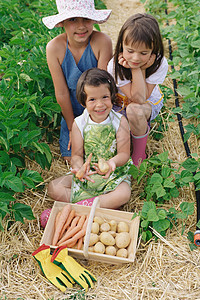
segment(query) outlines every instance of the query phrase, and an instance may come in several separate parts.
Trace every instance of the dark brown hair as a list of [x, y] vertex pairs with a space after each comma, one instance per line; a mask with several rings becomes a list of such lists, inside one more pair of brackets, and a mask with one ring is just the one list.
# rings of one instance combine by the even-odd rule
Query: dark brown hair
[[118, 57], [121, 52], [123, 52], [123, 41], [125, 44], [132, 43], [130, 44], [139, 43], [144, 43], [147, 48], [152, 49], [152, 54], [156, 54], [156, 58], [154, 64], [147, 69], [146, 70], [146, 78], [153, 74], [159, 67], [164, 54], [164, 49], [161, 35], [158, 23], [154, 17], [150, 15], [143, 13], [145, 14], [138, 13], [128, 18], [128, 20], [124, 24], [120, 30], [116, 46], [114, 55], [115, 77], [116, 83], [118, 75], [121, 80], [125, 79], [131, 80], [132, 78], [130, 69], [124, 67], [118, 63]]
[[117, 88], [113, 77], [106, 71], [101, 69], [95, 68], [91, 68], [82, 73], [78, 81], [76, 91], [76, 95], [77, 99], [81, 105], [85, 107], [87, 96], [84, 89], [86, 85], [91, 86], [97, 87], [101, 85], [102, 84], [106, 84], [109, 90], [111, 95], [111, 100], [113, 104], [116, 97], [117, 89]]

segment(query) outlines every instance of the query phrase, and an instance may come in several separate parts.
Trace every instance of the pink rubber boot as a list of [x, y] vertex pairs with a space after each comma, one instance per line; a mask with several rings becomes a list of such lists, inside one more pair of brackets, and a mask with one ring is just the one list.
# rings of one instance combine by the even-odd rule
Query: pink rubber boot
[[135, 136], [131, 133], [132, 138], [133, 150], [131, 157], [134, 164], [136, 166], [142, 162], [146, 157], [145, 149], [146, 149], [147, 140], [149, 133], [150, 128], [148, 124], [148, 126], [147, 131], [145, 135], [141, 136]]
[[95, 198], [95, 197], [87, 199], [77, 202], [76, 204], [75, 202], [75, 204], [87, 206], [92, 206], [93, 202]]

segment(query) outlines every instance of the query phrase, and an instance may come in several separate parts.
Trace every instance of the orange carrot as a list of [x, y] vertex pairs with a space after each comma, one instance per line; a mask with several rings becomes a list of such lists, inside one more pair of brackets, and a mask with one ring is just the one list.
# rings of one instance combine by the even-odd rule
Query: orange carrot
[[81, 230], [85, 221], [85, 215], [82, 215], [79, 220], [77, 226], [80, 226], [81, 228]]
[[82, 179], [84, 175], [87, 170], [87, 169], [91, 162], [92, 154], [91, 152], [85, 162], [76, 174], [76, 176], [78, 179]]
[[70, 248], [74, 247], [76, 245], [77, 241], [75, 241], [71, 243], [68, 243], [67, 247]]
[[78, 241], [77, 245], [77, 249], [80, 250], [81, 250], [83, 242], [83, 237], [81, 237]]
[[79, 216], [78, 216], [74, 218], [72, 222], [70, 227], [67, 228], [66, 232], [68, 232], [72, 230], [77, 224], [80, 218]]
[[72, 228], [70, 227], [74, 228], [77, 224], [80, 218], [80, 216], [77, 216], [72, 220], [71, 225], [69, 228]]
[[70, 224], [75, 215], [75, 211], [76, 210], [72, 209], [63, 227], [60, 234], [59, 239], [62, 237], [66, 229]]
[[79, 239], [85, 235], [85, 231], [86, 230], [82, 229], [80, 230], [75, 234], [74, 235], [74, 236], [66, 240], [61, 243], [58, 244], [58, 246], [65, 246], [70, 247], [68, 246], [74, 243], [74, 242], [76, 243], [78, 239]]
[[82, 229], [81, 228], [81, 227], [77, 225], [78, 226], [76, 226], [68, 232], [65, 233], [61, 239], [57, 244], [59, 246], [65, 241], [69, 239], [73, 236]]
[[61, 211], [59, 211], [56, 216], [55, 219], [54, 228], [56, 228], [58, 223], [59, 217], [60, 219]]
[[67, 245], [69, 245], [74, 242], [76, 241], [76, 242], [85, 235], [87, 226], [87, 222], [88, 222], [89, 215], [88, 215], [83, 225], [81, 230], [80, 230], [75, 234], [70, 236], [72, 237], [67, 239], [68, 240], [63, 240], [60, 244], [60, 241], [58, 245], [61, 246], [65, 246], [70, 247]]
[[69, 215], [71, 210], [71, 206], [72, 205], [68, 204], [66, 205], [62, 208], [60, 216], [57, 222], [53, 237], [52, 244], [54, 246], [56, 245], [59, 238], [60, 233], [63, 227], [65, 222]]

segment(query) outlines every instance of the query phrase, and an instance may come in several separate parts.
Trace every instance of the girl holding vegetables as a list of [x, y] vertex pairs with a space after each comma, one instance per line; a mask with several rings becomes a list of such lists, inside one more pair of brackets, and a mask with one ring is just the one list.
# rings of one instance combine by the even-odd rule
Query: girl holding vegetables
[[[99, 196], [100, 202], [100, 207], [115, 209], [129, 201], [131, 193], [130, 183], [131, 179], [128, 173], [129, 169], [132, 164], [130, 157], [130, 129], [126, 118], [122, 115], [113, 111], [112, 107], [115, 100], [117, 89], [113, 78], [107, 71], [96, 68], [92, 68], [84, 72], [79, 79], [77, 85], [77, 98], [79, 102], [85, 109], [82, 115], [75, 118], [72, 128], [72, 158], [71, 160], [72, 168], [71, 172], [75, 175], [65, 175], [50, 182], [48, 188], [48, 193], [50, 197], [57, 201], [70, 202], [82, 204], [91, 205], [93, 199], [89, 198]], [[103, 171], [98, 162], [98, 158], [103, 158], [106, 162], [107, 170]], [[90, 161], [85, 159], [89, 157]]]

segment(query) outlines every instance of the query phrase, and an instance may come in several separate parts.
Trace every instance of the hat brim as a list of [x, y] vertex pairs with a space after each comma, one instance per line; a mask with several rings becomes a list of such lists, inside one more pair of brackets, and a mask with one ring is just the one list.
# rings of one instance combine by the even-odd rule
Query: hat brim
[[52, 29], [59, 23], [67, 19], [72, 18], [80, 17], [89, 19], [94, 21], [94, 22], [99, 24], [102, 23], [106, 22], [107, 20], [110, 16], [112, 10], [93, 10], [85, 12], [85, 11], [69, 10], [71, 11], [65, 11], [61, 13], [54, 15], [42, 18], [42, 20], [44, 24], [47, 28]]

